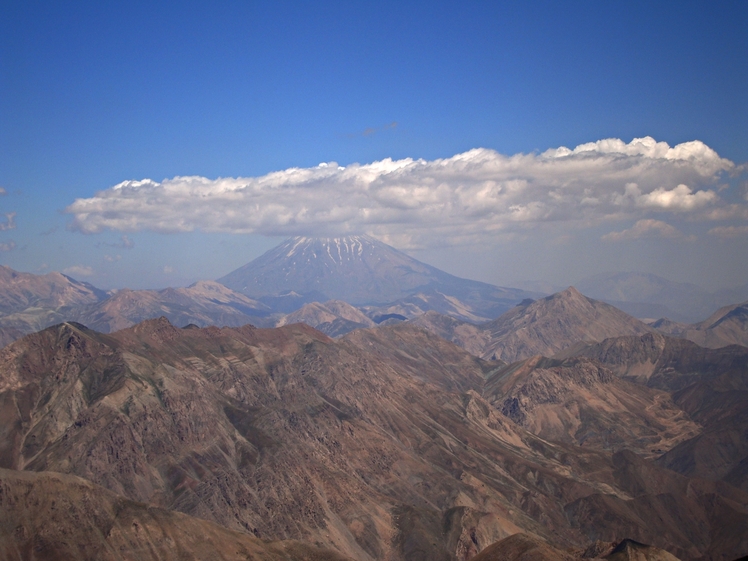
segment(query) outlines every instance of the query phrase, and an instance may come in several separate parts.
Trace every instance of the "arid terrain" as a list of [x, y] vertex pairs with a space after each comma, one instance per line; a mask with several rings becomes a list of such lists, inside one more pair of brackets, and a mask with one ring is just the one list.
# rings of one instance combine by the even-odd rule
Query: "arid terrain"
[[[359, 330], [337, 341], [301, 324], [276, 329], [236, 328], [177, 328], [160, 318], [105, 336], [73, 323], [52, 327], [7, 346], [0, 356], [3, 406], [2, 467], [14, 470], [65, 473], [82, 477], [123, 497], [208, 520], [231, 530], [275, 540], [295, 539], [329, 548], [354, 559], [466, 559], [498, 540], [521, 531], [540, 536], [556, 547], [587, 547], [591, 541], [629, 538], [666, 549], [682, 559], [738, 557], [748, 546], [745, 480], [732, 468], [729, 473], [677, 473], [652, 456], [709, 434], [717, 419], [722, 430], [730, 419], [716, 414], [705, 396], [689, 418], [677, 405], [685, 385], [677, 382], [680, 394], [625, 379], [624, 373], [591, 357], [513, 365], [477, 359], [455, 345], [408, 324]], [[723, 374], [736, 391], [745, 381], [745, 368]], [[737, 466], [746, 456], [744, 449], [731, 460]], [[707, 355], [701, 369], [721, 360]], [[657, 380], [661, 373], [656, 367], [647, 380]]]
[[[361, 560], [575, 559], [732, 560], [748, 554], [748, 347], [739, 344], [746, 324], [743, 304], [724, 308], [699, 325], [669, 324], [670, 334], [571, 288], [543, 298], [522, 298], [491, 322], [466, 322], [483, 298], [504, 306], [497, 293], [422, 269], [426, 282], [464, 292], [428, 297], [423, 284], [395, 302], [355, 306], [345, 300], [308, 301], [301, 291], [247, 296], [215, 282], [200, 282], [188, 288], [104, 293], [62, 275], [25, 276], [6, 271], [5, 283], [32, 288], [7, 292], [3, 320], [21, 337], [0, 350], [0, 549], [6, 559], [350, 559]], [[19, 317], [69, 319], [23, 337]], [[332, 261], [342, 268], [377, 245], [362, 243]], [[379, 290], [404, 269], [382, 259]], [[282, 253], [291, 259], [294, 249], [321, 253], [314, 243], [301, 242]], [[428, 306], [449, 301], [453, 316]], [[255, 327], [253, 318], [279, 327]]]

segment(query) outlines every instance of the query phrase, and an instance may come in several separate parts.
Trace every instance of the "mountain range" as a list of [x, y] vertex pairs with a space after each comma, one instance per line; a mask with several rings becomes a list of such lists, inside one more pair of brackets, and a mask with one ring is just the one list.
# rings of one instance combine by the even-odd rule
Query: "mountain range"
[[[509, 361], [528, 357], [534, 353], [553, 354], [557, 349], [532, 339], [521, 310], [543, 299], [540, 294], [499, 287], [455, 277], [420, 262], [366, 235], [337, 238], [294, 238], [220, 279], [223, 283], [203, 280], [189, 287], [158, 290], [120, 290], [106, 292], [58, 273], [39, 275], [15, 272], [4, 266], [0, 271], [0, 345], [61, 321], [75, 321], [107, 333], [162, 315], [178, 326], [237, 326], [249, 323], [266, 328], [301, 320], [335, 337], [354, 329], [411, 319], [484, 358], [501, 357]], [[628, 310], [672, 312], [667, 306], [686, 306], [691, 298], [695, 309], [706, 310], [707, 302], [726, 297], [727, 293], [710, 295], [697, 287], [638, 273], [604, 274], [581, 281], [587, 291]], [[745, 304], [732, 304], [702, 323], [688, 324], [665, 318], [648, 322], [649, 328], [713, 347], [729, 344], [748, 344]], [[643, 332], [648, 328], [629, 317], [618, 314], [619, 320], [629, 324], [626, 330], [614, 323], [595, 335], [591, 332], [612, 320], [613, 311], [605, 312], [609, 319], [595, 320], [589, 314], [596, 305], [601, 310], [604, 302], [587, 298], [589, 308], [587, 317], [577, 316], [587, 334], [583, 336], [568, 325], [548, 339], [563, 345], [588, 338], [600, 341], [600, 336]], [[567, 330], [565, 343], [561, 343], [563, 329]], [[492, 341], [502, 347], [489, 350]]]
[[[25, 337], [0, 351], [0, 463], [4, 497], [27, 497], [33, 485], [53, 485], [56, 504], [79, 517], [75, 526], [66, 525], [68, 542], [84, 535], [128, 548], [141, 524], [153, 536], [168, 534], [173, 543], [193, 544], [205, 531], [229, 548], [238, 547], [238, 535], [274, 540], [301, 540], [353, 559], [464, 559], [508, 550], [519, 560], [522, 551], [539, 548], [592, 558], [605, 548], [626, 538], [667, 550], [680, 559], [734, 559], [748, 553], [748, 478], [745, 447], [730, 445], [729, 435], [742, 442], [748, 348], [736, 346], [713, 350], [651, 332], [567, 347], [565, 359], [534, 358], [511, 365], [481, 359], [411, 323], [360, 329], [334, 340], [302, 323], [276, 328], [177, 328], [161, 317], [106, 335], [66, 322]], [[4, 523], [0, 542], [6, 550], [17, 542], [29, 547], [42, 502], [30, 500], [12, 505], [21, 526]], [[119, 528], [107, 519], [128, 520], [123, 534], [91, 533], [90, 527]], [[97, 494], [94, 484], [110, 492], [83, 503], [89, 510], [73, 510], [81, 497]], [[719, 470], [704, 460], [704, 450], [714, 458], [729, 458]], [[245, 538], [243, 547], [262, 545]], [[201, 523], [206, 520], [234, 534]], [[178, 534], [174, 523], [190, 530]], [[49, 550], [63, 546], [47, 540]]]
[[[0, 344], [6, 344], [23, 335], [63, 321], [76, 321], [104, 332], [125, 328], [146, 319], [164, 316], [177, 325], [192, 323], [200, 327], [210, 325], [237, 326], [249, 323], [267, 327], [285, 323], [284, 316], [294, 312], [306, 304], [318, 304], [334, 299], [356, 305], [368, 305], [361, 309], [371, 321], [380, 322], [383, 316], [413, 317], [431, 309], [472, 322], [488, 321], [499, 315], [524, 298], [538, 294], [459, 278], [420, 262], [369, 236], [352, 236], [344, 238], [293, 238], [216, 282], [202, 281], [185, 288], [168, 288], [161, 290], [119, 290], [106, 292], [58, 273], [39, 275], [20, 273], [6, 267], [0, 268]], [[334, 331], [338, 335], [355, 327], [369, 324], [369, 320], [350, 322], [342, 317]]]
[[642, 319], [650, 319], [664, 318], [683, 323], [697, 323], [704, 320], [718, 308], [748, 300], [748, 285], [710, 292], [699, 286], [689, 283], [675, 282], [650, 273], [634, 272], [618, 272], [616, 273], [603, 273], [582, 279], [575, 283], [575, 287], [588, 296], [613, 305], [629, 314]]
[[591, 341], [601, 341], [609, 337], [648, 333], [654, 329], [610, 305], [584, 296], [572, 286], [563, 291], [535, 301], [527, 299], [493, 321], [478, 325], [472, 324], [431, 312], [415, 318], [412, 322], [467, 349], [472, 353], [485, 359], [499, 359], [510, 363], [537, 355], [551, 356], [580, 342]]
[[[701, 322], [688, 324], [664, 318], [646, 323], [572, 287], [547, 296], [456, 278], [363, 235], [344, 238], [295, 238], [219, 280], [198, 282], [187, 288], [103, 291], [58, 273], [35, 275], [0, 268], [0, 395], [0, 550], [8, 558], [122, 559], [139, 550], [138, 558], [427, 560], [510, 559], [733, 559], [748, 554], [748, 302], [723, 307]], [[604, 300], [637, 306], [657, 298], [669, 312], [688, 297], [701, 298], [698, 287], [680, 286], [667, 301], [668, 284], [637, 274], [598, 277]]]

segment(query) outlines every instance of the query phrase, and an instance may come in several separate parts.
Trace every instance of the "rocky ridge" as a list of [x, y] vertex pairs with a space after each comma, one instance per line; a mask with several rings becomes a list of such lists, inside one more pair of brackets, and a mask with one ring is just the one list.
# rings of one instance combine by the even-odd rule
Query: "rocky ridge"
[[491, 381], [501, 376], [502, 362], [483, 362], [455, 346], [409, 324], [356, 331], [335, 341], [302, 324], [275, 329], [235, 328], [178, 329], [163, 319], [149, 321], [107, 336], [74, 324], [63, 324], [29, 336], [0, 351], [1, 464], [7, 468], [75, 474], [131, 499], [206, 519], [231, 529], [274, 539], [299, 539], [328, 546], [355, 559], [463, 559], [518, 531], [539, 535], [559, 547], [587, 547], [591, 536], [611, 542], [626, 537], [665, 548], [683, 559], [740, 555], [748, 545], [734, 530], [748, 524], [748, 495], [724, 481], [710, 481], [678, 474], [624, 449], [599, 447], [545, 439], [512, 420], [489, 402]]
[[679, 336], [694, 342], [703, 347], [718, 348], [735, 344], [748, 347], [748, 302], [722, 307], [704, 321], [697, 324], [681, 328]]
[[294, 323], [304, 323], [332, 337], [340, 336], [355, 329], [372, 327], [377, 324], [362, 312], [356, 308], [342, 301], [333, 300], [323, 303], [314, 303], [306, 304], [298, 310], [281, 318], [276, 324], [277, 327]]
[[581, 342], [594, 342], [621, 335], [649, 333], [654, 329], [608, 304], [584, 296], [572, 286], [563, 291], [539, 300], [525, 300], [493, 321], [478, 325], [474, 325], [431, 312], [414, 319], [413, 323], [461, 346], [477, 356], [487, 359], [499, 359], [509, 363], [537, 355], [552, 356]]

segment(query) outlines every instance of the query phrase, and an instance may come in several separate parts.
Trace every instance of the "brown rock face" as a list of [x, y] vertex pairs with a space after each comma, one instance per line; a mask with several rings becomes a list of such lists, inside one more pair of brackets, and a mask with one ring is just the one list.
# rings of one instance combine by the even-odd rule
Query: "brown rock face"
[[474, 558], [475, 561], [576, 561], [578, 557], [567, 551], [560, 550], [550, 545], [538, 537], [522, 533], [518, 533], [491, 545]]
[[[594, 539], [613, 541], [628, 537], [665, 548], [684, 559], [738, 557], [747, 550], [744, 541], [714, 538], [746, 525], [748, 495], [724, 482], [707, 482], [674, 473], [632, 453], [546, 440], [518, 425], [489, 402], [491, 382], [503, 364], [482, 361], [454, 345], [408, 324], [357, 331], [335, 341], [302, 323], [276, 329], [236, 328], [177, 329], [162, 317], [107, 336], [74, 324], [62, 324], [26, 337], [0, 351], [0, 461], [5, 468], [76, 474], [127, 498], [178, 511], [268, 539], [299, 539], [324, 545], [355, 559], [463, 559], [518, 531], [536, 534], [560, 547], [585, 547]], [[614, 384], [606, 375], [594, 375], [589, 383]], [[575, 383], [583, 388], [590, 373], [584, 368]], [[652, 422], [661, 417], [653, 400]]]
[[279, 561], [344, 561], [344, 557], [334, 552], [291, 541], [267, 543], [245, 533], [231, 531], [209, 522], [171, 511], [128, 500], [81, 478], [49, 472], [37, 473], [0, 469], [0, 557], [7, 560], [74, 561], [78, 560], [123, 561], [129, 559], [161, 561], [173, 560], [196, 561], [230, 560]]
[[504, 539], [487, 548], [474, 558], [475, 561], [580, 561], [584, 559], [605, 559], [611, 561], [678, 561], [678, 558], [664, 550], [626, 539], [617, 544], [613, 543], [597, 542], [584, 551], [570, 549], [564, 550], [554, 547], [535, 536], [520, 533]]

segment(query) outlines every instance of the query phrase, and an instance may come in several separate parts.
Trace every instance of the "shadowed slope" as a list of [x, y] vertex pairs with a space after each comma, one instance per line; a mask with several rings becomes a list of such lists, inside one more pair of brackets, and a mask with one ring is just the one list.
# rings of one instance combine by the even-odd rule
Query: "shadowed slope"
[[705, 428], [700, 434], [682, 443], [659, 458], [658, 462], [686, 475], [727, 481], [748, 491], [748, 380], [748, 348], [735, 345], [717, 349], [702, 348], [690, 341], [671, 338], [657, 334], [648, 334], [640, 337], [619, 337], [577, 349], [577, 354], [595, 358], [619, 375], [649, 386], [671, 392], [675, 403]]
[[535, 536], [519, 533], [504, 539], [490, 546], [472, 559], [476, 561], [580, 561], [584, 559], [605, 559], [611, 561], [678, 561], [678, 558], [664, 550], [626, 539], [617, 544], [611, 543], [598, 542], [584, 551], [567, 549], [563, 550], [556, 548]]

